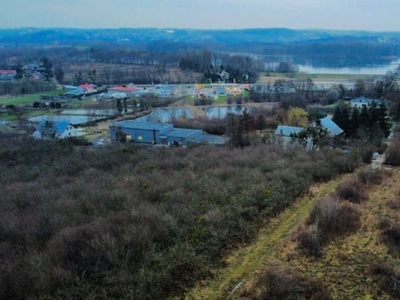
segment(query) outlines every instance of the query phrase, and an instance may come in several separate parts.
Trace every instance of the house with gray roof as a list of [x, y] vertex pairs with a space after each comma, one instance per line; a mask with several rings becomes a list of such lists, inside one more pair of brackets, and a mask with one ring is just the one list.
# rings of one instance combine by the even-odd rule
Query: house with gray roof
[[275, 134], [275, 140], [277, 144], [286, 148], [293, 142], [292, 138], [292, 134], [296, 134], [303, 130], [305, 128], [299, 127], [289, 126], [283, 125], [279, 125], [275, 131], [274, 136]]
[[[300, 132], [305, 128], [301, 127], [295, 127], [291, 126], [279, 125], [274, 133], [277, 144], [286, 147], [293, 143], [292, 135]], [[329, 137], [336, 137], [344, 132], [337, 124], [328, 117], [325, 117], [312, 124], [311, 126], [320, 126], [327, 129]], [[311, 139], [307, 145], [307, 149], [311, 149], [312, 145]]]
[[389, 101], [387, 100], [375, 99], [367, 98], [363, 96], [360, 97], [356, 98], [355, 98], [350, 101], [350, 103], [351, 107], [356, 108], [362, 108], [363, 106], [370, 107], [372, 104], [374, 102], [379, 105], [382, 103], [383, 104], [386, 106], [389, 106]]
[[327, 117], [320, 119], [319, 122], [322, 127], [328, 130], [328, 134], [332, 137], [338, 136], [344, 132], [331, 118]]
[[146, 122], [132, 120], [122, 121], [109, 126], [111, 141], [122, 141], [133, 142], [143, 144], [152, 144], [169, 145], [186, 146], [190, 144], [200, 144], [204, 143], [211, 144], [223, 144], [228, 141], [226, 138], [205, 134], [202, 130], [181, 128], [174, 128], [172, 124], [153, 122]]

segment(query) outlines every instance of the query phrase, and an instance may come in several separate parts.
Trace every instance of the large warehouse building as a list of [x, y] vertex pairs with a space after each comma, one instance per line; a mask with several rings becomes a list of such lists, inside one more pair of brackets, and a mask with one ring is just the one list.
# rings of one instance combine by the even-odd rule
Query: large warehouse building
[[124, 141], [148, 144], [177, 145], [181, 145], [185, 146], [191, 143], [196, 143], [219, 144], [221, 145], [226, 143], [228, 139], [225, 137], [205, 134], [202, 130], [192, 129], [174, 128], [172, 124], [149, 122], [142, 122], [132, 120], [122, 121], [109, 126], [111, 141]]

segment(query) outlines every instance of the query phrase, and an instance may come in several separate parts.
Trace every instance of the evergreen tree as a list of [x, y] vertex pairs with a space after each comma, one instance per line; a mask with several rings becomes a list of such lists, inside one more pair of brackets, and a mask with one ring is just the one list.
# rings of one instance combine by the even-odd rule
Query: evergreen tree
[[369, 129], [371, 128], [369, 112], [367, 106], [363, 106], [361, 110], [360, 117], [360, 124], [357, 129], [357, 134], [358, 138], [360, 138], [364, 140], [368, 140], [369, 136]]
[[353, 138], [357, 138], [357, 133], [361, 123], [360, 118], [360, 113], [358, 108], [354, 108], [352, 114], [349, 127], [349, 136]]
[[389, 136], [390, 132], [391, 126], [389, 119], [387, 106], [383, 103], [381, 103], [378, 108], [378, 123], [381, 130], [383, 131], [385, 138]]
[[349, 136], [350, 124], [349, 112], [349, 108], [346, 104], [342, 103], [340, 103], [336, 108], [332, 119], [345, 133], [346, 136]]

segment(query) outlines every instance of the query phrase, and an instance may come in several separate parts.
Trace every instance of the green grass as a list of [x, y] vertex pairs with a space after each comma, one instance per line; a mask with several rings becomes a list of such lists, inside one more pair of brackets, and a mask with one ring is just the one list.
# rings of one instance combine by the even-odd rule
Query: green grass
[[49, 96], [53, 96], [57, 95], [63, 91], [60, 90], [54, 90], [54, 91], [39, 93], [30, 94], [15, 96], [11, 96], [1, 97], [0, 100], [0, 105], [25, 105], [32, 104], [36, 101], [39, 101], [40, 97], [40, 96], [44, 95]]

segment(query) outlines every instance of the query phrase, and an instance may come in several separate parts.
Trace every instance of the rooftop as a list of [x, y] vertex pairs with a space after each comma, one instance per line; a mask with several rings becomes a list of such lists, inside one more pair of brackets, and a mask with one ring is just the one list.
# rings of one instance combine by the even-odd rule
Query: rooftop
[[343, 131], [336, 123], [335, 123], [328, 117], [324, 117], [326, 118], [321, 119], [321, 125], [328, 130], [329, 133], [334, 136], [338, 135], [344, 132]]
[[138, 129], [153, 130], [153, 129], [157, 130], [161, 130], [172, 126], [173, 125], [164, 123], [148, 122], [140, 122], [131, 120], [128, 120], [124, 121], [118, 122], [113, 125], [115, 127], [131, 128]]
[[163, 135], [170, 137], [181, 137], [186, 138], [193, 134], [198, 133], [198, 134], [202, 133], [202, 130], [192, 129], [174, 128]]
[[51, 131], [54, 131], [60, 133], [64, 132], [67, 128], [69, 126], [75, 127], [68, 122], [64, 121], [52, 121], [44, 120], [40, 122], [36, 129], [40, 132], [47, 126]]
[[110, 90], [112, 91], [127, 92], [131, 92], [139, 90], [137, 87], [129, 86], [115, 86], [108, 88], [109, 92]]
[[16, 71], [14, 70], [0, 70], [0, 75], [16, 75]]
[[287, 126], [283, 125], [279, 125], [276, 130], [275, 133], [275, 135], [290, 136], [290, 134], [299, 133], [299, 132], [304, 129], [301, 127]]

